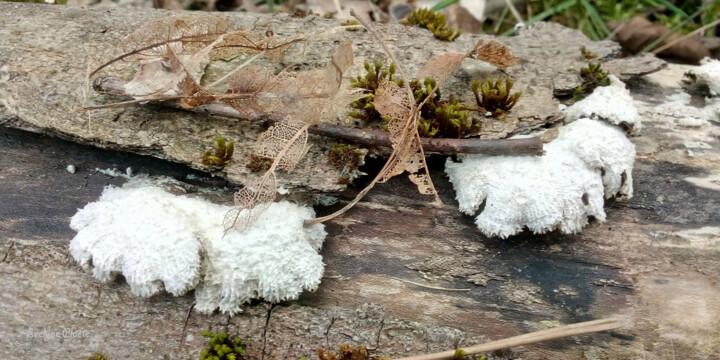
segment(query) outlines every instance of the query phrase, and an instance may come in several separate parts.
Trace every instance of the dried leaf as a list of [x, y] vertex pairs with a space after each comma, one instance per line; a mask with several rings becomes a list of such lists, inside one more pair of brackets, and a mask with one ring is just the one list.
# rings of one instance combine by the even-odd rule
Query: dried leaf
[[418, 79], [431, 78], [435, 80], [440, 84], [447, 80], [449, 77], [462, 62], [466, 56], [464, 54], [454, 53], [447, 53], [431, 59], [418, 71], [417, 77]]
[[[392, 120], [390, 125], [394, 122], [398, 122], [404, 124], [409, 117], [410, 113], [410, 108], [408, 96], [406, 91], [394, 82], [390, 81], [383, 81], [378, 87], [375, 93], [374, 100], [375, 108], [381, 115], [386, 116]], [[394, 135], [392, 130], [390, 136]]]
[[253, 223], [257, 220], [257, 219], [275, 199], [276, 189], [276, 180], [273, 172], [268, 172], [262, 177], [258, 183], [253, 186], [249, 185], [240, 190], [234, 195], [235, 207], [228, 212], [223, 220], [223, 226], [225, 233], [232, 229], [242, 232]]
[[192, 96], [203, 89], [197, 84], [209, 60], [208, 54], [210, 47], [206, 47], [192, 54], [177, 55], [174, 51], [172, 46], [166, 44], [164, 58], [142, 60], [140, 70], [133, 80], [125, 84], [125, 92], [137, 99], [152, 98], [153, 101], [158, 96]]
[[120, 44], [125, 53], [136, 52], [140, 50], [141, 55], [153, 57], [163, 57], [166, 50], [165, 45], [171, 45], [176, 55], [183, 55], [193, 53], [212, 43], [230, 30], [231, 20], [227, 17], [204, 13], [192, 13], [160, 18], [144, 25], [124, 39]]
[[272, 60], [280, 61], [292, 44], [305, 41], [305, 38], [301, 36], [295, 36], [287, 38], [280, 38], [266, 34], [260, 34], [243, 30], [235, 30], [224, 35], [222, 39], [214, 46], [213, 55], [213, 60], [219, 59], [228, 60], [242, 54], [249, 54], [253, 55], [265, 50], [265, 57]]
[[344, 73], [349, 67], [353, 65], [354, 61], [352, 45], [352, 41], [348, 40], [336, 49], [330, 61], [326, 66], [325, 77], [326, 84], [328, 91], [334, 95], [340, 88], [342, 84], [342, 78]]
[[[256, 141], [254, 153], [258, 156], [272, 158], [276, 159], [277, 167], [287, 172], [292, 171], [306, 152], [307, 136], [307, 131], [297, 135], [303, 128], [308, 129], [303, 122], [291, 121], [279, 123], [262, 133]], [[287, 149], [283, 152], [286, 147]]]
[[483, 42], [483, 40], [479, 40], [473, 50], [469, 53], [469, 57], [487, 62], [504, 69], [513, 66], [517, 64], [517, 59], [511, 54], [509, 49], [504, 45], [496, 41], [492, 40], [486, 43]]

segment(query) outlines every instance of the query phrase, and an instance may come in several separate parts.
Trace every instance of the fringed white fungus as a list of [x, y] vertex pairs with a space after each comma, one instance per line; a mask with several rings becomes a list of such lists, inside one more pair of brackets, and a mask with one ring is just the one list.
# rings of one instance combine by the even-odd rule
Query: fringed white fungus
[[615, 125], [622, 125], [628, 128], [631, 134], [638, 134], [642, 127], [639, 114], [633, 102], [633, 99], [623, 82], [613, 75], [609, 75], [611, 83], [609, 86], [598, 87], [588, 96], [584, 99], [577, 102], [564, 110], [565, 116], [565, 123], [569, 123], [581, 118], [601, 119]]
[[535, 233], [542, 233], [558, 229], [565, 233], [579, 232], [587, 223], [590, 216], [605, 221], [604, 199], [619, 195], [632, 197], [632, 170], [635, 154], [635, 147], [618, 127], [590, 119], [580, 119], [560, 128], [558, 138], [545, 146], [546, 155], [542, 156], [501, 156], [467, 155], [458, 164], [448, 159], [445, 170], [455, 188], [460, 212], [472, 215], [480, 211], [476, 219], [477, 227], [488, 236], [498, 236], [504, 238], [519, 233], [526, 227]]
[[314, 210], [284, 202], [272, 204], [260, 218], [243, 233], [232, 231], [223, 237], [222, 220], [230, 207], [191, 197], [173, 195], [163, 190], [159, 185], [140, 177], [131, 180], [121, 188], [107, 187], [99, 200], [84, 207], [71, 219], [71, 227], [79, 232], [70, 244], [71, 255], [86, 269], [92, 265], [94, 277], [105, 282], [120, 274], [124, 275], [134, 295], [148, 297], [164, 289], [177, 296], [197, 287], [197, 310], [210, 313], [219, 307], [223, 312], [238, 313], [242, 304], [254, 298], [262, 298], [273, 301], [295, 298], [304, 290], [315, 290], [321, 279], [324, 267], [321, 256], [317, 253], [326, 235], [322, 224], [304, 228], [303, 221], [314, 217]]

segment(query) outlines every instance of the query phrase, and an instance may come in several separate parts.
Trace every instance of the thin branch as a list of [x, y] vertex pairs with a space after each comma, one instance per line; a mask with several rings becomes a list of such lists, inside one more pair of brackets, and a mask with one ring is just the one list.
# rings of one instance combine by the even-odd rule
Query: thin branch
[[[407, 77], [400, 62], [396, 59], [394, 55], [387, 46], [384, 41], [382, 41], [379, 35], [370, 24], [370, 23], [366, 21], [353, 10], [355, 9], [350, 9], [349, 13], [361, 23], [368, 31], [372, 35], [376, 38], [390, 58], [399, 72], [402, 79], [410, 79], [410, 77]], [[409, 104], [415, 103], [414, 96], [412, 91], [409, 85], [406, 81], [405, 86], [408, 93]]]
[[720, 24], [720, 19], [716, 19], [716, 20], [689, 33], [684, 36], [675, 39], [675, 40], [671, 41], [660, 47], [652, 51], [653, 54], [657, 54], [668, 48], [675, 45], [677, 43], [685, 40], [689, 38], [710, 28]]
[[[419, 138], [424, 151], [445, 154], [457, 154], [461, 153], [472, 154], [499, 155], [543, 155], [543, 144], [537, 136], [531, 138], [488, 140], [477, 139]], [[320, 123], [309, 128], [309, 133], [355, 143], [369, 147], [392, 147], [392, 143], [388, 132], [379, 130], [359, 129], [324, 123]], [[243, 113], [228, 105], [219, 103], [198, 106], [189, 111], [242, 120], [260, 121], [266, 127], [276, 123], [273, 117], [280, 114], [263, 114], [254, 112], [250, 109]], [[99, 78], [94, 81], [93, 87], [96, 91], [102, 93], [123, 96], [127, 96], [123, 83], [111, 78]], [[175, 108], [179, 108], [179, 104], [175, 101], [162, 101], [161, 105]], [[133, 100], [121, 103], [127, 104], [150, 101], [146, 100]], [[86, 107], [88, 109], [99, 109], [113, 104]], [[179, 96], [174, 100], [186, 98]]]
[[516, 19], [518, 24], [523, 24], [524, 22], [523, 18], [522, 17], [517, 9], [514, 5], [511, 0], [505, 0], [506, 4], [510, 9], [513, 15]]
[[[471, 355], [499, 350], [511, 347], [526, 345], [551, 340], [568, 337], [615, 329], [620, 327], [620, 323], [614, 319], [602, 319], [563, 326], [551, 329], [544, 330], [491, 342], [459, 349], [464, 351], [466, 355]], [[413, 356], [396, 359], [397, 360], [448, 360], [455, 359], [456, 350], [449, 350], [449, 351], [417, 356]]]
[[447, 288], [430, 286], [415, 282], [399, 278], [391, 277], [391, 279], [407, 283], [425, 288], [429, 289], [438, 290], [448, 291], [461, 292], [467, 292], [471, 291], [471, 289], [465, 288], [457, 289], [459, 288]]

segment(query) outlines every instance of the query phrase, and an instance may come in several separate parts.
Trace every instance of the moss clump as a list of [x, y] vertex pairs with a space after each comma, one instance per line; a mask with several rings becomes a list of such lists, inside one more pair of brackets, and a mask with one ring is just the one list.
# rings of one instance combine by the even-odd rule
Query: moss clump
[[476, 100], [477, 105], [489, 112], [494, 116], [505, 118], [507, 112], [513, 108], [522, 94], [521, 92], [511, 92], [514, 83], [509, 77], [505, 77], [503, 85], [503, 79], [499, 78], [496, 80], [488, 79], [484, 84], [476, 80], [471, 83], [471, 88]]
[[231, 341], [226, 333], [221, 333], [215, 334], [209, 331], [202, 331], [202, 336], [209, 338], [208, 348], [204, 349], [201, 354], [199, 360], [236, 360], [245, 359], [242, 355], [245, 352], [240, 338], [236, 338]]
[[[451, 96], [449, 100], [442, 100], [440, 91], [439, 90], [434, 93], [433, 98], [427, 101], [421, 109], [421, 116], [418, 122], [418, 133], [422, 137], [458, 138], [468, 133], [480, 130], [480, 123], [471, 118], [465, 106]], [[418, 80], [412, 80], [409, 85], [414, 94], [415, 100], [418, 105], [423, 102], [437, 85], [436, 81], [430, 78], [426, 78], [421, 82]]]
[[581, 53], [580, 60], [591, 60], [597, 58], [597, 54], [594, 53], [590, 51], [583, 45], [579, 49]]
[[453, 41], [462, 34], [462, 30], [458, 29], [456, 30], [454, 27], [446, 28], [446, 18], [444, 14], [435, 11], [431, 9], [420, 8], [413, 11], [407, 19], [407, 23], [428, 29], [432, 32], [435, 38], [446, 41]]
[[330, 149], [329, 155], [329, 162], [340, 171], [341, 169], [341, 175], [337, 182], [339, 184], [346, 185], [350, 183], [352, 179], [351, 174], [361, 165], [363, 154], [356, 146], [342, 143], [338, 143]]
[[318, 349], [318, 356], [319, 360], [390, 360], [386, 357], [371, 357], [369, 356], [365, 347], [353, 347], [347, 344], [340, 345], [340, 346], [338, 355], [331, 353], [326, 354], [324, 349]]
[[202, 159], [202, 163], [207, 166], [216, 167], [222, 168], [230, 162], [233, 154], [234, 148], [234, 142], [230, 142], [226, 143], [226, 141], [223, 137], [219, 137], [214, 144], [215, 152], [214, 156], [210, 150], [206, 151], [203, 155]]
[[347, 144], [340, 142], [335, 145], [330, 149], [329, 156], [329, 160], [331, 164], [340, 170], [346, 169], [351, 170], [357, 169], [360, 164], [362, 157], [362, 153], [356, 146]]
[[97, 353], [96, 353], [87, 358], [86, 360], [106, 360], [105, 356], [103, 354]]
[[[441, 93], [437, 90], [433, 95], [423, 106], [421, 110], [421, 117], [418, 122], [418, 130], [421, 137], [436, 137], [457, 138], [480, 129], [480, 123], [470, 117], [466, 107], [452, 97], [448, 100], [441, 100]], [[372, 65], [366, 62], [364, 65], [367, 72], [366, 76], [358, 76], [351, 80], [351, 87], [366, 90], [367, 94], [362, 98], [350, 104], [355, 110], [347, 114], [353, 118], [375, 123], [381, 119], [387, 122], [391, 120], [381, 116], [374, 107], [374, 100], [375, 92], [383, 81], [393, 81], [399, 86], [404, 86], [404, 80], [395, 75], [395, 64], [385, 67], [379, 60]], [[421, 80], [411, 80], [408, 85], [413, 93], [416, 105], [422, 103], [437, 85], [436, 80], [429, 78]]]
[[251, 160], [245, 167], [252, 172], [260, 172], [268, 170], [272, 164], [274, 160], [273, 158], [258, 156], [254, 154], [250, 154]]
[[366, 95], [362, 98], [349, 105], [356, 110], [349, 113], [348, 115], [354, 118], [370, 122], [379, 121], [381, 117], [374, 107], [374, 95], [381, 82], [386, 81], [392, 81], [400, 86], [404, 86], [404, 81], [395, 75], [395, 64], [391, 63], [389, 67], [384, 67], [381, 61], [375, 61], [372, 65], [365, 60], [364, 67], [367, 72], [365, 76], [359, 76], [350, 79], [350, 86], [353, 88], [358, 88], [366, 91]]
[[577, 100], [580, 99], [586, 95], [592, 93], [593, 90], [599, 86], [606, 86], [610, 85], [609, 72], [603, 70], [600, 62], [594, 64], [590, 62], [587, 67], [580, 68], [580, 76], [582, 80], [582, 85], [577, 88], [574, 93], [573, 98]]

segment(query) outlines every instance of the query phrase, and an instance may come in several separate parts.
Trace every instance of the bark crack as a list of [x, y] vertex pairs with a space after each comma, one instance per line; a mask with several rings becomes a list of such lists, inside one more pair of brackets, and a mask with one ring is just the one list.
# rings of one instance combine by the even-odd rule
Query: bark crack
[[262, 337], [262, 346], [261, 359], [263, 360], [265, 359], [266, 349], [266, 337], [267, 331], [270, 321], [272, 312], [276, 306], [275, 304], [272, 304], [268, 311], [266, 318], [266, 322], [263, 330]]
[[182, 336], [181, 339], [180, 344], [181, 346], [185, 344], [186, 332], [186, 328], [192, 313], [192, 311], [194, 308], [194, 302], [189, 309], [187, 315], [186, 319], [184, 323], [181, 335]]
[[381, 321], [380, 325], [376, 338], [376, 349], [379, 349], [380, 347], [379, 342], [380, 344], [380, 339], [384, 325], [385, 318], [384, 317]]
[[325, 332], [326, 342], [325, 341], [325, 346], [327, 347], [329, 343], [329, 334], [330, 330], [334, 323], [336, 319], [334, 316], [330, 318], [332, 319], [331, 320], [330, 323], [327, 328]]
[[13, 242], [11, 242], [9, 247], [7, 249], [1, 262], [5, 262], [8, 257], [10, 252], [14, 246], [15, 243]]

